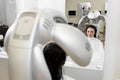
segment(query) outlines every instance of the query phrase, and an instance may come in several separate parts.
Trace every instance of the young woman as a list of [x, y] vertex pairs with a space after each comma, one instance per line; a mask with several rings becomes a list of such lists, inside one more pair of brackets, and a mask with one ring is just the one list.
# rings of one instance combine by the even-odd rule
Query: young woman
[[88, 38], [88, 40], [89, 40], [91, 45], [93, 49], [93, 55], [91, 60], [90, 65], [94, 65], [99, 68], [102, 68], [103, 67], [104, 57], [104, 52], [103, 43], [98, 39], [96, 37], [97, 30], [95, 26], [93, 25], [87, 25], [86, 30], [86, 34]]

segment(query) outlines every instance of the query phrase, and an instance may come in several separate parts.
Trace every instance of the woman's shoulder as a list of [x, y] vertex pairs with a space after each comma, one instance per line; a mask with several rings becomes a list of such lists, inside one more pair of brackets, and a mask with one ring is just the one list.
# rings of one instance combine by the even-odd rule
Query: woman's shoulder
[[95, 42], [98, 44], [96, 45], [103, 46], [103, 42], [99, 39], [97, 37]]
[[97, 38], [93, 37], [94, 38], [89, 38], [88, 36], [88, 40], [91, 41], [96, 42], [94, 43], [98, 42], [96, 43], [102, 43], [102, 41]]
[[93, 39], [97, 40], [95, 41], [102, 42], [100, 39], [96, 38]]

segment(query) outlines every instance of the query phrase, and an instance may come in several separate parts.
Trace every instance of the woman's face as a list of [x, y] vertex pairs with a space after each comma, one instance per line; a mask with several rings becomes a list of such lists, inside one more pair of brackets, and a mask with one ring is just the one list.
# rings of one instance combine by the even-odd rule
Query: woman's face
[[94, 37], [95, 31], [93, 28], [88, 28], [87, 31], [87, 36], [91, 38]]

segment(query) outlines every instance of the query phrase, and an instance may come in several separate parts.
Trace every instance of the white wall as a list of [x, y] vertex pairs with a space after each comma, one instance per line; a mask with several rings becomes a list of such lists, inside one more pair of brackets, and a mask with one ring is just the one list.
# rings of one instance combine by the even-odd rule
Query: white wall
[[64, 15], [65, 13], [65, 0], [39, 0], [38, 5], [39, 8], [46, 8], [55, 9], [61, 11]]
[[17, 14], [24, 10], [25, 8], [25, 0], [15, 0], [16, 2], [16, 10]]
[[6, 9], [5, 2], [7, 1], [3, 0], [0, 0], [0, 24], [6, 24]]
[[4, 24], [10, 26], [13, 22], [15, 18], [16, 14], [16, 5], [15, 0], [0, 0], [0, 24]]
[[21, 12], [22, 11], [27, 10], [25, 9], [36, 8], [40, 8], [44, 9], [45, 8], [56, 9], [60, 11], [65, 14], [65, 0], [16, 0], [17, 14]]
[[16, 5], [15, 0], [4, 0], [2, 1], [6, 1], [6, 24], [9, 26], [11, 26], [13, 23], [16, 17]]
[[105, 50], [105, 60], [104, 71], [104, 75], [103, 80], [120, 80], [120, 9], [119, 11], [120, 5], [120, 0], [107, 0], [108, 3], [107, 6], [108, 4], [107, 9], [108, 11], [106, 17], [107, 21], [106, 19], [107, 22], [105, 23], [107, 23], [106, 28], [106, 35]]
[[21, 13], [23, 11], [28, 10], [26, 9], [37, 8], [38, 6], [38, 0], [16, 0], [16, 4], [17, 14]]
[[[21, 13], [21, 12], [27, 10], [25, 9], [38, 8], [43, 8], [41, 9], [48, 8], [55, 9], [61, 11], [64, 15], [65, 13], [65, 0], [0, 0], [0, 24], [4, 24], [3, 23], [10, 25], [13, 23], [17, 15]], [[5, 5], [6, 2], [6, 7]]]

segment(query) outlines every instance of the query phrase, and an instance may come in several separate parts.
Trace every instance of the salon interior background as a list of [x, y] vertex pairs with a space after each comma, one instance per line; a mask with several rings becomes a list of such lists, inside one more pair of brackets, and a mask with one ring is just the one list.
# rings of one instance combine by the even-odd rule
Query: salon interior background
[[[67, 18], [69, 23], [74, 25], [76, 26], [78, 22], [81, 17], [81, 3], [86, 2], [90, 2], [91, 4], [91, 9], [89, 10], [98, 10], [102, 12], [100, 13], [104, 15], [105, 13], [105, 0], [0, 0], [0, 24], [5, 24], [9, 26], [13, 23], [16, 17], [16, 15], [20, 13], [20, 12], [26, 10], [24, 9], [35, 8], [49, 8], [56, 9], [62, 12]], [[69, 15], [69, 11], [75, 11], [75, 15], [73, 16]]]

